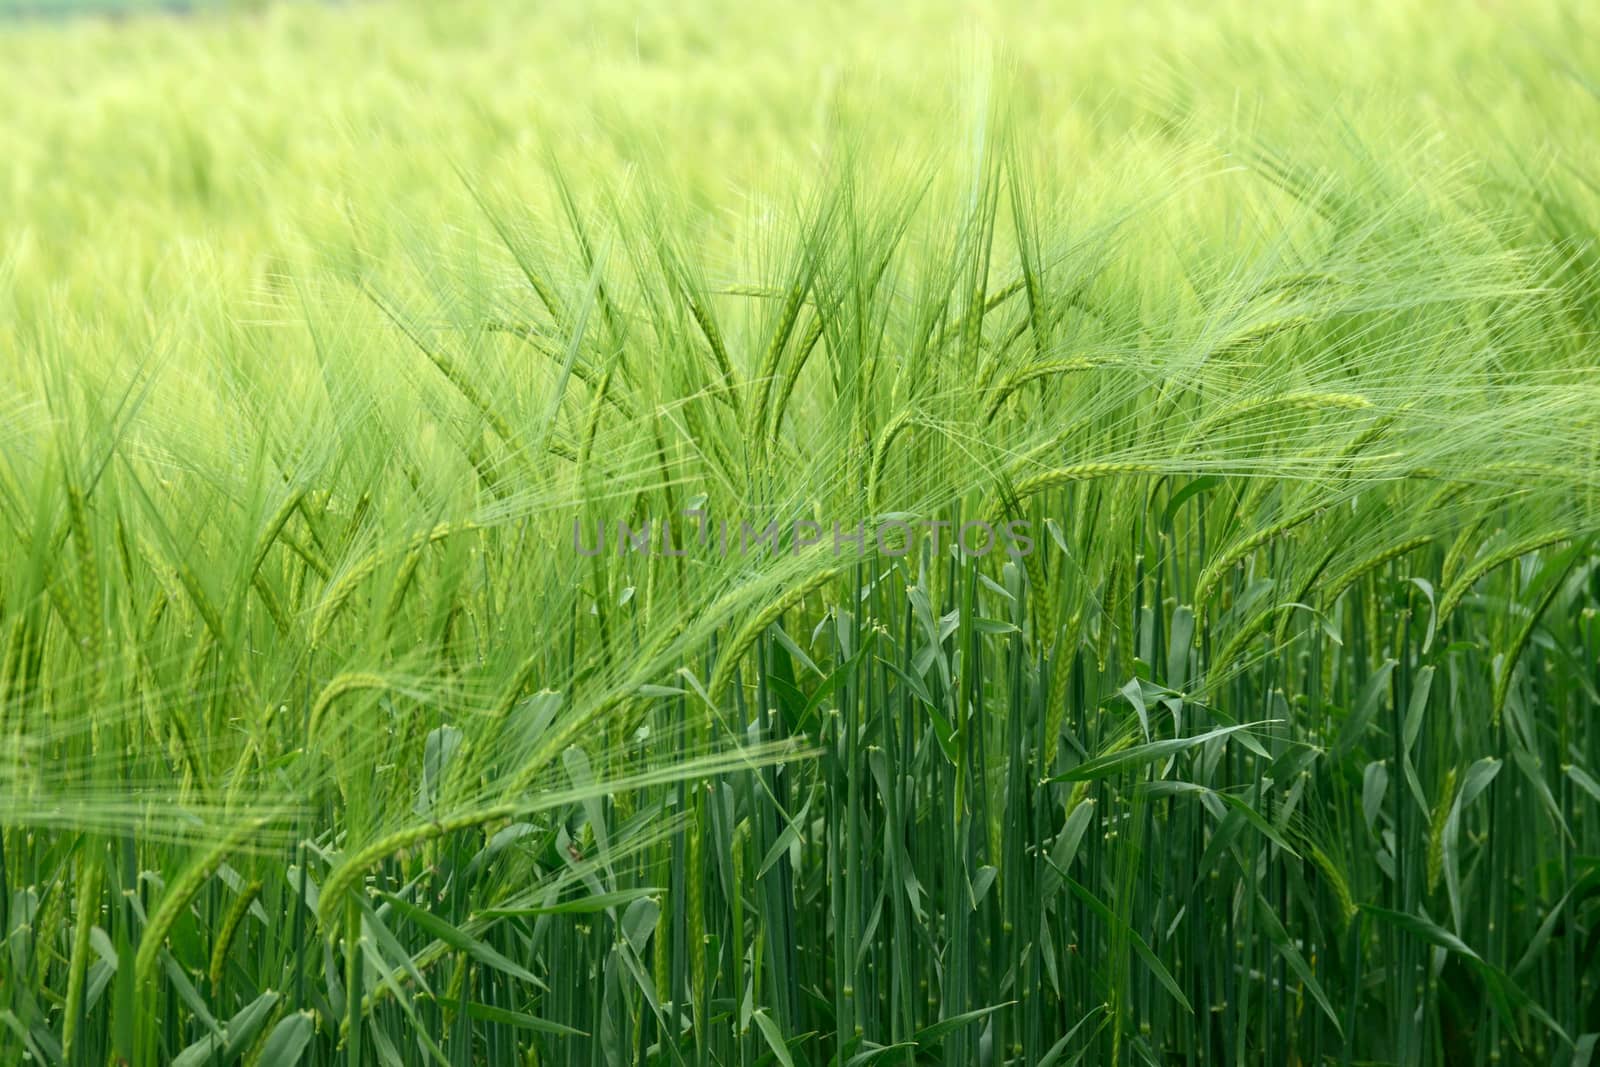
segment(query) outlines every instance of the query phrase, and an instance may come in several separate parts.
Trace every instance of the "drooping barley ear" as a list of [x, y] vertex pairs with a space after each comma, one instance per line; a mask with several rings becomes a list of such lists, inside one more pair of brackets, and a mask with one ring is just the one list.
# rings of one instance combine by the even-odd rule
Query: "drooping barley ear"
[[211, 602], [193, 569], [186, 559], [180, 559], [173, 565], [180, 583], [213, 637], [220, 643], [224, 643], [224, 628], [220, 614]]
[[1078, 373], [1111, 365], [1116, 361], [1100, 358], [1079, 357], [1065, 360], [1028, 365], [1014, 372], [1001, 381], [995, 388], [986, 410], [984, 419], [985, 423], [993, 422], [999, 410], [1008, 398], [1028, 383], [1044, 377]]
[[680, 282], [678, 288], [690, 310], [691, 315], [711, 351], [717, 370], [717, 376], [723, 388], [719, 392], [726, 396], [726, 390], [735, 383], [733, 368], [719, 329], [700, 299], [690, 290], [689, 286]]
[[785, 296], [786, 290], [773, 286], [769, 286], [752, 283], [732, 283], [721, 285], [709, 291], [716, 295], [745, 297], [754, 299], [773, 300], [779, 300]]
[[516, 235], [498, 212], [492, 208], [476, 183], [470, 180], [464, 171], [458, 167], [457, 175], [495, 231], [501, 242], [511, 254], [519, 270], [558, 328], [563, 327], [567, 317], [564, 309], [552, 286], [535, 267]]
[[88, 640], [85, 634], [85, 623], [79, 618], [74, 598], [61, 589], [60, 583], [52, 581], [46, 586], [50, 600], [67, 631], [73, 645], [81, 650], [85, 649]]
[[1216, 346], [1217, 355], [1227, 355], [1239, 353], [1247, 349], [1261, 345], [1276, 335], [1301, 326], [1310, 325], [1314, 320], [1308, 315], [1297, 314], [1278, 317], [1264, 322], [1248, 324], [1224, 339]]
[[985, 391], [1004, 362], [1004, 358], [1012, 349], [1024, 334], [1028, 333], [1031, 324], [1028, 318], [1021, 318], [996, 342], [990, 343], [980, 337], [980, 349], [985, 355], [973, 379], [978, 385], [978, 392]]
[[1579, 484], [1587, 484], [1591, 477], [1589, 473], [1569, 466], [1529, 461], [1491, 462], [1475, 468], [1473, 473], [1480, 476], [1486, 474], [1507, 476], [1517, 482], [1524, 482], [1531, 479]]
[[[313, 646], [319, 646], [328, 626], [357, 586], [374, 572], [389, 553], [380, 548], [359, 560], [325, 591], [312, 623], [310, 638]], [[429, 530], [412, 537], [399, 549], [403, 552], [413, 552], [455, 534], [478, 529], [478, 525], [470, 521], [459, 521], [454, 523], [441, 523]]]
[[188, 708], [182, 708], [167, 717], [178, 739], [182, 756], [190, 772], [193, 776], [195, 789], [199, 795], [203, 796], [207, 794], [209, 786], [200, 744], [194, 734]]
[[1426, 863], [1426, 882], [1429, 893], [1436, 889], [1442, 873], [1445, 837], [1451, 807], [1454, 801], [1457, 782], [1457, 768], [1453, 766], [1448, 769], [1432, 813]]
[[269, 584], [259, 573], [251, 579], [251, 587], [280, 634], [288, 635], [292, 630], [291, 621]]
[[168, 605], [175, 605], [185, 599], [184, 587], [176, 569], [166, 563], [163, 553], [143, 537], [138, 537], [139, 553], [162, 587], [150, 603], [150, 611], [146, 615], [143, 632], [146, 637], [155, 632], [155, 623]]
[[[991, 309], [987, 296], [992, 232], [986, 224], [982, 253], [973, 261], [969, 279], [971, 287], [968, 293], [965, 312], [957, 323], [960, 328], [958, 357], [963, 364], [974, 356], [979, 356], [981, 369], [981, 354], [985, 346], [983, 324]], [[1019, 277], [1012, 282], [1013, 292], [1022, 292], [1024, 288], [1023, 279]]]
[[1354, 470], [1356, 461], [1367, 448], [1382, 437], [1398, 421], [1416, 406], [1416, 401], [1406, 401], [1387, 411], [1372, 417], [1369, 424], [1334, 456], [1341, 463], [1335, 469], [1335, 473], [1341, 476], [1347, 476]]
[[816, 268], [814, 251], [808, 249], [805, 253], [805, 264], [800, 278], [787, 290], [778, 322], [756, 376], [748, 383], [754, 394], [754, 403], [748, 411], [749, 419], [745, 428], [747, 437], [760, 454], [765, 450], [767, 415], [779, 364], [783, 353], [793, 332], [811, 285], [811, 280]]
[[388, 633], [403, 608], [406, 595], [410, 588], [423, 556], [421, 549], [411, 549], [405, 553], [395, 577], [391, 594], [378, 629], [379, 633]]
[[254, 880], [236, 897], [225, 916], [213, 948], [208, 972], [213, 993], [220, 986], [229, 951], [240, 926], [248, 911], [263, 889], [263, 883], [259, 880]]
[[1321, 598], [1324, 607], [1331, 607], [1348, 588], [1367, 574], [1419, 548], [1433, 543], [1434, 535], [1422, 534], [1396, 543], [1364, 559], [1332, 579], [1323, 590]]
[[159, 956], [167, 935], [183, 910], [230, 853], [272, 822], [272, 816], [258, 816], [241, 820], [191, 864], [177, 879], [170, 883], [156, 908], [150, 915], [141, 936], [134, 961], [136, 986], [141, 989], [151, 989]]
[[1456, 498], [1462, 496], [1473, 487], [1471, 483], [1457, 480], [1445, 483], [1430, 497], [1424, 500], [1419, 509], [1419, 514], [1429, 517], [1444, 514], [1446, 507], [1452, 504]]
[[969, 313], [954, 319], [946, 319], [929, 344], [930, 349], [938, 350], [946, 344], [953, 330], [960, 328], [964, 337], [974, 325], [980, 325], [983, 317], [997, 309], [1012, 298], [1026, 290], [1026, 278], [1020, 275], [985, 298], [981, 292], [973, 291]]
[[658, 635], [650, 644], [642, 660], [654, 661], [689, 629], [691, 622], [697, 619], [721, 619], [740, 606], [745, 597], [745, 590], [741, 587], [728, 590], [702, 612], [690, 613], [681, 611], [666, 625], [658, 627]]
[[[1012, 485], [1011, 494], [1019, 501], [1032, 495], [1079, 482], [1114, 476], [1159, 473], [1161, 468], [1155, 464], [1128, 462], [1092, 462], [1066, 466], [1050, 470], [1017, 481]], [[990, 516], [997, 518], [1002, 514], [1001, 505], [997, 504], [990, 509]]]
[[679, 408], [684, 414], [686, 424], [694, 446], [709, 456], [712, 467], [731, 481], [736, 470], [736, 464], [731, 460], [719, 434], [709, 432], [695, 402], [691, 400]]
[[[1341, 546], [1336, 541], [1326, 549], [1309, 572], [1294, 595], [1288, 600], [1291, 605], [1303, 605], [1308, 603], [1312, 592]], [[1274, 631], [1273, 641], [1281, 645], [1286, 639], [1289, 627], [1296, 614], [1294, 610], [1286, 610], [1280, 616], [1279, 622]]]
[[1292, 610], [1293, 605], [1273, 603], [1257, 611], [1248, 621], [1239, 626], [1227, 643], [1216, 654], [1206, 670], [1208, 678], [1216, 675], [1216, 680], [1220, 681], [1225, 669], [1261, 631], [1276, 612]]
[[[290, 549], [305, 565], [313, 573], [325, 581], [330, 577], [331, 569], [314, 543], [308, 544], [295, 534], [286, 526], [279, 531], [278, 539]], [[311, 530], [315, 543], [315, 530], [308, 521], [307, 525]], [[302, 517], [308, 513], [303, 503], [301, 509]]]
[[613, 300], [602, 270], [610, 240], [597, 255], [580, 207], [562, 168], [552, 158], [552, 176], [570, 229], [579, 249], [584, 269], [592, 279], [594, 298], [599, 307], [610, 338], [619, 344], [626, 331], [622, 313]]
[[363, 672], [351, 672], [338, 675], [325, 685], [315, 700], [307, 724], [307, 743], [318, 737], [323, 718], [328, 708], [341, 697], [352, 692], [364, 690], [386, 690], [391, 688], [389, 681], [380, 675]]
[[518, 811], [515, 804], [502, 803], [419, 824], [391, 833], [348, 856], [331, 872], [323, 888], [318, 904], [317, 915], [320, 926], [330, 938], [337, 935], [345, 896], [372, 865], [396, 853], [452, 833], [510, 817]]
[[125, 586], [131, 589], [135, 581], [135, 573], [132, 547], [130, 543], [124, 516], [120, 512], [115, 515], [113, 531], [118, 561], [121, 567], [122, 579]]
[[1490, 520], [1490, 514], [1484, 514], [1475, 521], [1464, 526], [1446, 551], [1441, 567], [1440, 579], [1446, 589], [1453, 584], [1457, 572], [1471, 552], [1482, 545], [1484, 539], [1481, 534], [1484, 527]]
[[502, 794], [508, 797], [521, 797], [550, 765], [550, 761], [580, 739], [590, 724], [627, 705], [627, 694], [613, 693], [580, 715], [570, 715], [564, 724], [554, 729], [525, 759], [516, 773], [511, 775]]
[[153, 596], [149, 607], [144, 615], [142, 624], [139, 632], [142, 638], [147, 640], [153, 633], [173, 598], [170, 592], [164, 589], [159, 589]]
[[805, 597], [838, 575], [841, 569], [836, 567], [821, 570], [794, 587], [782, 592], [740, 628], [726, 646], [719, 651], [717, 664], [708, 687], [708, 695], [714, 702], [718, 699], [731, 679], [744, 652], [768, 626]]
[[[415, 954], [409, 964], [403, 963], [396, 966], [389, 976], [393, 981], [383, 981], [362, 996], [361, 1017], [369, 1016], [375, 1006], [392, 995], [413, 969], [419, 973], [427, 973], [434, 964], [452, 952], [450, 946], [444, 941], [433, 941]], [[345, 1032], [348, 1022], [348, 1014], [341, 1024], [341, 1037]]]
[[[603, 377], [597, 375], [596, 368], [580, 358], [573, 360], [570, 369], [572, 375], [590, 389], [600, 394], [600, 400], [613, 406], [624, 419], [635, 418], [636, 411], [626, 395], [603, 387]], [[565, 345], [559, 347], [543, 342], [542, 336], [531, 327], [519, 324], [491, 320], [484, 323], [484, 328], [490, 331], [508, 333], [526, 342], [537, 352], [563, 365], [565, 361]], [[601, 383], [597, 384], [596, 377], [601, 377]]]
[[1501, 565], [1537, 550], [1572, 539], [1572, 531], [1562, 529], [1555, 531], [1533, 535], [1511, 544], [1476, 561], [1464, 570], [1460, 577], [1449, 587], [1439, 603], [1438, 616], [1441, 623], [1449, 616], [1478, 580]]
[[1031, 332], [1035, 357], [1042, 357], [1046, 347], [1049, 321], [1045, 316], [1044, 282], [1040, 270], [1040, 253], [1029, 210], [1025, 207], [1020, 172], [1018, 168], [1009, 168], [1007, 176], [1021, 277], [1024, 283], [1027, 311], [1020, 324]]
[[257, 541], [256, 547], [253, 553], [249, 574], [253, 577], [260, 571], [270, 551], [290, 519], [301, 506], [305, 494], [303, 489], [296, 489], [287, 496], [269, 519]]
[[1327, 500], [1320, 500], [1295, 512], [1273, 524], [1240, 539], [1213, 559], [1202, 571], [1196, 583], [1194, 602], [1197, 606], [1206, 603], [1224, 573], [1259, 548], [1269, 543], [1285, 533], [1320, 515], [1328, 506]]
[[823, 319], [819, 314], [813, 320], [807, 331], [803, 336], [795, 356], [791, 361], [780, 386], [774, 406], [770, 433], [775, 438], [779, 432], [794, 389], [801, 373], [823, 335]]
[[869, 509], [876, 515], [879, 506], [878, 487], [890, 448], [898, 435], [916, 420], [915, 409], [908, 407], [898, 412], [884, 427], [879, 433], [871, 456], [867, 482], [867, 497]]
[[326, 509], [329, 505], [329, 495], [323, 491], [315, 494], [308, 493], [301, 498], [298, 509], [303, 524], [310, 537], [311, 544], [307, 545], [291, 533], [289, 527], [284, 527], [279, 536], [319, 577], [326, 581], [332, 571], [320, 553], [326, 551], [327, 544], [325, 534], [319, 529], [316, 508]]
[[1499, 673], [1495, 683], [1492, 705], [1492, 724], [1498, 726], [1520, 658], [1531, 639], [1532, 634], [1549, 606], [1562, 589], [1565, 574], [1569, 572], [1576, 559], [1575, 555], [1569, 558], [1561, 574], [1553, 576], [1548, 585], [1519, 627], [1511, 644], [1501, 661]]

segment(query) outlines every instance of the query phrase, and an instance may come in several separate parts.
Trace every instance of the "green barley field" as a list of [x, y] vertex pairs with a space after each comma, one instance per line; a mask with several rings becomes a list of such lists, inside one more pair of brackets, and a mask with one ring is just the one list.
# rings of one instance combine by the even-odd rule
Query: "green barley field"
[[1291, 4], [907, 0], [906, 4], [471, 0], [217, 3], [89, 15], [3, 1], [0, 22], [0, 1062], [8, 1065], [1030, 1067], [1090, 1065], [1600, 1065], [1600, 13], [1575, 0]]

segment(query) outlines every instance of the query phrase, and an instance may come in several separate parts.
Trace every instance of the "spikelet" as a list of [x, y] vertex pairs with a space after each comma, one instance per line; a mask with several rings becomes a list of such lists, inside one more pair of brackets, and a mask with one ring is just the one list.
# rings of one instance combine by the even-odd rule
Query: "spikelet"
[[1258, 611], [1247, 621], [1238, 627], [1228, 642], [1215, 656], [1211, 663], [1207, 665], [1207, 677], [1219, 682], [1224, 670], [1261, 631], [1275, 612], [1289, 609], [1292, 605], [1272, 603]]
[[259, 880], [254, 880], [236, 897], [225, 916], [214, 945], [208, 973], [213, 991], [220, 985], [230, 947], [246, 914], [263, 889], [263, 883]]
[[1338, 916], [1341, 928], [1348, 925], [1349, 921], [1357, 914], [1358, 909], [1354, 901], [1349, 884], [1343, 873], [1321, 847], [1313, 845], [1309, 850], [1309, 855], [1328, 882], [1334, 894], [1339, 906]]
[[867, 497], [869, 509], [876, 513], [879, 507], [878, 486], [886, 463], [889, 450], [895, 439], [901, 432], [911, 425], [915, 418], [915, 411], [909, 407], [903, 409], [880, 430], [874, 446], [870, 463], [867, 484]]
[[1485, 514], [1475, 521], [1464, 526], [1446, 551], [1440, 570], [1440, 579], [1446, 589], [1453, 583], [1458, 570], [1465, 561], [1469, 553], [1480, 547], [1485, 539], [1481, 535], [1482, 528], [1490, 521], [1489, 515]]
[[251, 566], [249, 572], [252, 577], [259, 571], [272, 547], [277, 541], [288, 521], [301, 506], [305, 491], [297, 489], [286, 497], [265, 525], [253, 553]]
[[786, 294], [779, 321], [757, 374], [749, 384], [754, 391], [755, 404], [749, 409], [749, 418], [745, 428], [747, 438], [757, 449], [764, 448], [768, 406], [771, 400], [773, 384], [782, 354], [792, 333], [809, 287], [809, 280], [790, 287]]
[[1441, 622], [1450, 615], [1478, 580], [1499, 566], [1534, 551], [1571, 539], [1573, 535], [1570, 530], [1561, 530], [1533, 535], [1511, 544], [1478, 560], [1468, 567], [1446, 591], [1440, 601], [1438, 613]]
[[823, 322], [822, 317], [816, 316], [802, 339], [796, 355], [785, 374], [774, 405], [770, 432], [773, 437], [777, 436], [794, 389], [801, 373], [809, 358], [823, 335]]
[[986, 423], [992, 422], [1005, 401], [1020, 388], [1032, 381], [1048, 376], [1077, 373], [1111, 365], [1112, 360], [1082, 357], [1030, 365], [1013, 372], [996, 387], [987, 407], [984, 419]]
[[1014, 487], [1015, 496], [1019, 499], [1055, 488], [1079, 482], [1114, 476], [1159, 473], [1161, 468], [1153, 464], [1116, 462], [1091, 462], [1053, 469], [1019, 481]]
[[512, 816], [518, 810], [514, 804], [502, 803], [415, 825], [386, 835], [345, 858], [330, 874], [322, 890], [317, 909], [319, 923], [330, 937], [337, 933], [343, 897], [372, 865], [389, 856], [454, 832]]
[[[311, 642], [314, 646], [319, 644], [333, 618], [357, 586], [373, 573], [388, 553], [380, 548], [360, 559], [326, 589], [312, 623]], [[453, 523], [441, 523], [429, 530], [412, 537], [400, 548], [400, 552], [412, 552], [455, 534], [480, 528], [470, 520]]]
[[1208, 600], [1224, 572], [1241, 561], [1252, 552], [1265, 545], [1284, 533], [1320, 515], [1326, 507], [1326, 501], [1320, 499], [1311, 505], [1291, 514], [1275, 523], [1237, 541], [1233, 546], [1216, 556], [1202, 571], [1197, 581], [1194, 603], [1199, 606]]
[[766, 628], [791, 607], [840, 573], [838, 568], [828, 568], [815, 573], [799, 584], [779, 594], [745, 624], [719, 653], [717, 663], [708, 688], [708, 695], [715, 702], [726, 687], [744, 652]]
[[140, 939], [134, 962], [136, 983], [139, 988], [147, 988], [154, 978], [157, 961], [167, 935], [180, 914], [228, 855], [270, 823], [271, 816], [258, 816], [240, 820], [222, 837], [213, 844], [176, 879], [170, 883], [155, 909], [150, 915]]
[[[1492, 724], [1497, 727], [1512, 683], [1517, 665], [1531, 638], [1533, 632], [1548, 607], [1561, 590], [1563, 583], [1558, 580], [1551, 580], [1537, 602], [1522, 621], [1511, 644], [1501, 660], [1493, 694], [1492, 707]], [[1567, 565], [1569, 570], [1574, 561], [1569, 558]]]
[[307, 727], [307, 740], [316, 737], [327, 709], [340, 697], [350, 692], [374, 689], [382, 690], [390, 688], [390, 682], [380, 675], [363, 672], [349, 672], [338, 675], [323, 687], [313, 704]]
[[1353, 584], [1366, 574], [1408, 553], [1433, 542], [1433, 536], [1425, 534], [1403, 540], [1372, 555], [1350, 568], [1328, 583], [1322, 595], [1323, 605], [1331, 605]]

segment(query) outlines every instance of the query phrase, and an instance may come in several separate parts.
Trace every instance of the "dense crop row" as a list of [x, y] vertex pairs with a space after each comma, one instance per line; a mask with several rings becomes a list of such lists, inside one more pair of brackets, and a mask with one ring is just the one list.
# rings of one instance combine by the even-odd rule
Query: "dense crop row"
[[[45, 1063], [563, 1064], [1588, 1063], [1600, 1032], [1600, 387], [1593, 138], [1536, 134], [1450, 158], [1375, 126], [1335, 137], [1235, 119], [1162, 95], [1080, 184], [1022, 103], [1041, 98], [1025, 77], [1001, 76], [960, 122], [961, 161], [921, 166], [890, 150], [883, 126], [840, 119], [813, 174], [783, 176], [744, 223], [718, 217], [711, 178], [603, 180], [552, 149], [519, 200], [466, 168], [421, 157], [387, 192], [450, 188], [462, 211], [422, 241], [345, 206], [347, 231], [234, 200], [251, 139], [186, 134], [139, 183], [212, 220], [178, 260], [221, 266], [174, 284], [140, 226], [102, 261], [65, 262], [102, 208], [37, 177], [10, 189], [32, 226], [8, 245], [0, 511], [0, 1058]], [[1528, 73], [1518, 111], [1539, 132], [1555, 99], [1600, 117], [1575, 49], [1555, 88]], [[270, 241], [243, 216], [304, 228], [318, 250]], [[145, 287], [95, 300], [97, 272]], [[160, 33], [225, 34], [228, 21]]]

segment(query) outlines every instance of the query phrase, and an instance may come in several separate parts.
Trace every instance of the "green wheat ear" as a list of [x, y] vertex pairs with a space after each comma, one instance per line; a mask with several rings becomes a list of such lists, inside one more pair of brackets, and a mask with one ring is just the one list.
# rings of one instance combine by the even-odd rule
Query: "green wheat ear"
[[1115, 365], [1117, 361], [1101, 358], [1080, 357], [1072, 359], [1029, 365], [1013, 373], [996, 386], [984, 416], [984, 422], [992, 422], [999, 410], [1010, 396], [1027, 384], [1040, 378], [1079, 373], [1101, 367]]
[[254, 880], [236, 896], [223, 920], [210, 961], [208, 976], [214, 989], [221, 984], [229, 952], [243, 920], [261, 893], [264, 884], [259, 880]]
[[311, 708], [306, 730], [308, 740], [318, 737], [327, 710], [341, 697], [348, 693], [364, 690], [387, 690], [392, 684], [382, 676], [364, 672], [353, 672], [339, 675], [330, 681], [319, 693]]
[[838, 576], [840, 572], [838, 568], [828, 568], [819, 571], [783, 591], [743, 624], [719, 654], [716, 668], [707, 687], [708, 696], [714, 701], [723, 693], [737, 668], [741, 656], [770, 625], [810, 594]]
[[241, 820], [219, 839], [191, 861], [178, 878], [169, 884], [149, 918], [140, 938], [134, 962], [134, 972], [139, 990], [150, 990], [159, 956], [169, 932], [181, 913], [210, 878], [227, 856], [245, 844], [258, 832], [273, 821], [270, 816], [259, 816]]

